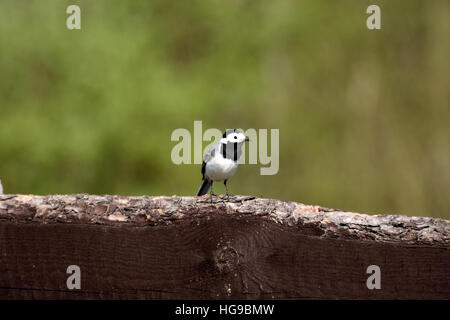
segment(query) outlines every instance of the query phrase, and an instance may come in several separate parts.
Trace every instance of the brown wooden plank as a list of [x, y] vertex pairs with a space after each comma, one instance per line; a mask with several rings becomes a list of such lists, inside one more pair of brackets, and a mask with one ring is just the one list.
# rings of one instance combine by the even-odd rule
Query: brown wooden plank
[[[0, 201], [0, 299], [287, 299], [450, 299], [450, 257], [449, 220], [400, 216], [370, 216], [276, 200], [234, 197], [228, 202], [217, 199], [212, 205], [205, 198], [189, 197], [134, 197], [78, 195], [58, 196], [19, 196]], [[365, 284], [369, 275], [365, 272], [369, 265], [378, 265], [381, 270], [381, 290], [369, 290]], [[69, 290], [66, 285], [68, 265], [78, 265], [81, 269], [81, 290]]]

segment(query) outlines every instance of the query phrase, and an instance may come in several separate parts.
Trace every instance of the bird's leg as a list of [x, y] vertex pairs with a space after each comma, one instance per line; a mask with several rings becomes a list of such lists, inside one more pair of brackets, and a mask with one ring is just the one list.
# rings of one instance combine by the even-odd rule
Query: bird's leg
[[212, 186], [213, 188], [213, 182], [211, 182], [210, 189], [210, 202], [212, 203], [213, 190]]
[[228, 200], [230, 196], [227, 186], [227, 180], [224, 180], [224, 184], [226, 189], [226, 193], [227, 199]]
[[212, 186], [213, 182], [212, 181], [210, 188], [210, 194], [212, 194], [212, 196], [216, 196], [218, 195], [214, 193], [213, 190]]

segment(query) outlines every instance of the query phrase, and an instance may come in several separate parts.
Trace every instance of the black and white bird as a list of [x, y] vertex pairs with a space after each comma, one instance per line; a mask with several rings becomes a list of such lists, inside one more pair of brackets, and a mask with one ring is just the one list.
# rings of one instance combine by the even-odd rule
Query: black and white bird
[[227, 181], [236, 173], [240, 157], [242, 153], [242, 147], [245, 142], [249, 140], [243, 133], [235, 129], [233, 130], [226, 130], [221, 139], [210, 148], [206, 152], [203, 157], [203, 161], [201, 170], [203, 178], [203, 182], [198, 191], [196, 196], [202, 196], [210, 192], [210, 199], [212, 203], [213, 189], [213, 182], [220, 181], [224, 181], [227, 196], [229, 196]]
[[3, 194], [3, 187], [0, 179], [0, 195]]

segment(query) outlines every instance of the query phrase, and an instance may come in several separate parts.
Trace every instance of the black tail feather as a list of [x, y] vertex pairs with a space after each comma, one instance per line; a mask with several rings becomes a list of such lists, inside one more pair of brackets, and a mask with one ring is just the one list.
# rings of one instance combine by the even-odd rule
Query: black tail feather
[[201, 196], [207, 194], [209, 191], [210, 187], [212, 183], [213, 182], [206, 179], [204, 179], [202, 184], [199, 189], [197, 193], [197, 196]]

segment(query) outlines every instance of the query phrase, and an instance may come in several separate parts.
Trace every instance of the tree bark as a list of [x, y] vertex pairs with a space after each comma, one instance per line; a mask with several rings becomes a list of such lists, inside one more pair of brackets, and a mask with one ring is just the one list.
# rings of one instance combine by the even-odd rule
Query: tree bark
[[[100, 196], [81, 194], [44, 196], [24, 195], [0, 195], [0, 299], [68, 299], [277, 299], [450, 299], [450, 221], [441, 219], [395, 215], [368, 215], [291, 202], [245, 196], [215, 197], [211, 204], [208, 197], [150, 197]], [[66, 281], [70, 275], [66, 271], [69, 265], [78, 265], [81, 271], [81, 289], [68, 289]], [[374, 265], [380, 267], [381, 289], [370, 289], [368, 267]]]

